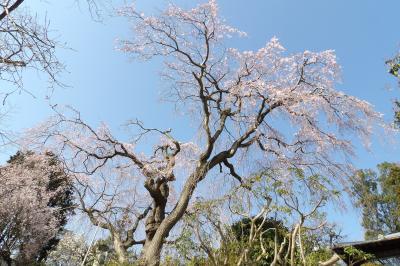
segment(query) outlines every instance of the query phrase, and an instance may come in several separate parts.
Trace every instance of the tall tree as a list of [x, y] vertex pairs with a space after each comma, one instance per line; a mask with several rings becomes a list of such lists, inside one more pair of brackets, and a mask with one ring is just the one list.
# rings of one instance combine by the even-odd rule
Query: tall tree
[[1, 181], [0, 190], [0, 247], [1, 257], [10, 263], [14, 259], [20, 263], [30, 263], [44, 259], [49, 251], [58, 241], [58, 235], [62, 230], [67, 221], [68, 215], [72, 213], [72, 180], [63, 170], [62, 165], [53, 154], [49, 153], [41, 155], [30, 152], [26, 153], [19, 152], [9, 160], [8, 164], [0, 168], [0, 177]]
[[366, 231], [365, 236], [366, 239], [374, 239], [380, 234], [384, 235], [400, 231], [400, 165], [395, 163], [389, 163], [385, 162], [378, 165], [378, 172], [370, 169], [366, 170], [359, 170], [353, 179], [353, 193], [356, 195], [357, 203], [362, 209], [363, 219], [362, 224]]
[[[343, 158], [351, 157], [354, 151], [350, 139], [355, 136], [367, 141], [374, 123], [380, 121], [380, 116], [369, 103], [336, 90], [335, 86], [339, 73], [339, 66], [333, 51], [313, 52], [307, 51], [286, 56], [282, 46], [276, 38], [271, 39], [265, 46], [256, 51], [242, 51], [227, 47], [226, 39], [236, 35], [244, 37], [244, 33], [226, 24], [219, 16], [216, 1], [212, 0], [187, 11], [172, 4], [155, 16], [146, 16], [132, 7], [123, 8], [120, 13], [130, 18], [134, 24], [134, 37], [122, 43], [121, 49], [129, 54], [148, 59], [159, 56], [165, 59], [165, 76], [171, 83], [170, 99], [192, 110], [193, 120], [199, 123], [199, 131], [193, 139], [200, 135], [200, 140], [191, 142], [178, 141], [171, 131], [146, 127], [141, 122], [135, 121], [129, 124], [137, 130], [138, 135], [130, 141], [122, 141], [113, 136], [107, 127], [93, 128], [82, 120], [79, 114], [71, 116], [59, 114], [29, 133], [43, 138], [62, 156], [72, 171], [91, 174], [118, 159], [124, 162], [121, 168], [129, 165], [137, 178], [143, 180], [142, 197], [152, 199], [152, 208], [145, 220], [145, 238], [141, 259], [144, 265], [159, 265], [162, 247], [173, 227], [181, 220], [198, 185], [212, 173], [215, 180], [219, 177], [217, 170], [230, 174], [239, 182], [244, 182], [239, 174], [240, 160], [263, 160], [265, 166], [278, 169], [299, 168], [307, 172], [318, 172], [331, 179], [342, 179], [351, 169]], [[138, 151], [138, 143], [144, 135], [162, 136], [160, 141], [155, 143], [151, 154]], [[177, 178], [182, 186], [175, 186], [175, 197], [169, 196]], [[172, 209], [167, 209], [169, 203]]]

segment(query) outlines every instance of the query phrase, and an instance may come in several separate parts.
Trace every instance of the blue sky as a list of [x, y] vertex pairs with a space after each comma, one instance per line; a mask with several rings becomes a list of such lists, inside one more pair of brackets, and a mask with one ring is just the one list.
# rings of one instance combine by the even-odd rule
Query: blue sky
[[[335, 49], [343, 70], [343, 82], [337, 87], [345, 92], [366, 100], [373, 104], [388, 120], [392, 118], [392, 100], [400, 94], [395, 80], [387, 73], [384, 62], [399, 50], [400, 36], [398, 29], [398, 12], [400, 5], [398, 0], [375, 1], [371, 0], [337, 0], [333, 1], [321, 0], [234, 0], [218, 0], [222, 15], [228, 23], [248, 33], [248, 37], [231, 43], [236, 47], [242, 49], [257, 49], [273, 36], [277, 36], [290, 53], [308, 50], [318, 51], [328, 49]], [[125, 54], [115, 50], [116, 39], [129, 37], [129, 24], [122, 18], [106, 18], [101, 24], [92, 20], [84, 3], [79, 7], [71, 0], [62, 1], [39, 1], [28, 7], [42, 15], [45, 14], [51, 22], [52, 34], [72, 49], [60, 49], [57, 54], [66, 65], [68, 72], [62, 73], [61, 80], [70, 86], [66, 88], [57, 88], [50, 102], [60, 104], [70, 104], [81, 112], [83, 117], [93, 125], [103, 120], [116, 130], [128, 119], [137, 118], [152, 127], [173, 128], [176, 136], [184, 140], [190, 138], [194, 129], [186, 126], [190, 122], [184, 117], [177, 115], [172, 105], [160, 101], [160, 92], [163, 86], [158, 76], [160, 65], [157, 61], [147, 63], [131, 61]], [[33, 126], [44, 119], [52, 113], [45, 98], [45, 77], [34, 73], [27, 73], [25, 80], [26, 88], [35, 93], [36, 99], [26, 94], [12, 96], [9, 103], [13, 106], [13, 111], [5, 125], [10, 129], [17, 131]], [[399, 161], [397, 145], [384, 145], [385, 136], [375, 137], [372, 147], [372, 154], [361, 149], [354, 161], [358, 168], [372, 167], [383, 161]], [[360, 218], [356, 211], [350, 213], [334, 215], [343, 226], [344, 232], [353, 240], [362, 239], [362, 230], [359, 224]], [[163, 6], [166, 1], [152, 0], [137, 0], [137, 5], [147, 13]], [[174, 1], [188, 8], [198, 1]], [[4, 153], [12, 153], [10, 149]]]

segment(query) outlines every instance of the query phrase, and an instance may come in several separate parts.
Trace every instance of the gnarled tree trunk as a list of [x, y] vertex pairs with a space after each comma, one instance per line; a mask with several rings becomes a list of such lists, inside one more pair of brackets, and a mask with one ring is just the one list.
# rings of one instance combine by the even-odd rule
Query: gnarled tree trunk
[[[165, 205], [157, 205], [157, 201], [148, 188], [148, 182], [146, 182], [145, 186], [149, 191], [153, 198], [154, 207], [163, 208], [163, 216], [156, 216], [161, 214], [154, 208], [154, 209], [146, 222], [146, 239], [141, 256], [141, 265], [152, 266], [158, 266], [160, 263], [160, 258], [163, 245], [170, 231], [173, 227], [183, 216], [187, 208], [189, 202], [197, 185], [205, 176], [209, 166], [205, 163], [197, 167], [193, 174], [190, 175], [185, 184], [179, 199], [171, 213], [166, 217], [164, 219], [165, 210], [165, 206], [168, 194], [165, 194]], [[162, 218], [161, 222], [157, 224], [157, 218]], [[153, 215], [154, 213], [154, 223], [151, 223]], [[163, 183], [164, 184], [168, 189], [167, 183]]]
[[158, 179], [157, 180], [151, 179], [146, 180], [145, 187], [149, 192], [152, 198], [153, 204], [152, 210], [146, 220], [145, 225], [146, 238], [142, 253], [141, 263], [144, 265], [159, 265], [162, 246], [164, 239], [164, 237], [161, 241], [161, 246], [158, 246], [157, 243], [160, 242], [159, 240], [154, 240], [154, 236], [159, 229], [161, 224], [165, 218], [165, 210], [169, 193], [169, 189], [167, 181], [164, 179]]

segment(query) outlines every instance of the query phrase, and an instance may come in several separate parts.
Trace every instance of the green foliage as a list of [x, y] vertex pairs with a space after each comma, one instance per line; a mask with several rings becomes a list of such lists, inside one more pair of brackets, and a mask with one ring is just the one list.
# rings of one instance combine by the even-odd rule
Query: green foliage
[[[400, 55], [397, 55], [397, 56], [390, 60], [386, 61], [387, 66], [388, 64], [389, 69], [389, 73], [399, 79], [399, 83], [400, 81], [400, 72], [399, 74], [400, 66]], [[399, 101], [395, 101], [395, 124], [398, 126], [400, 126], [400, 103]]]
[[319, 265], [319, 262], [326, 261], [331, 258], [334, 253], [329, 247], [333, 246], [335, 243], [343, 237], [338, 229], [334, 225], [329, 227], [323, 227], [318, 230], [312, 230], [304, 232], [302, 236], [303, 247], [306, 259], [306, 265], [315, 266]]
[[400, 231], [400, 167], [398, 164], [386, 162], [378, 165], [378, 173], [372, 170], [361, 170], [354, 176], [352, 189], [354, 194], [356, 197], [357, 205], [361, 207], [363, 212], [363, 218], [362, 225], [366, 230], [365, 239], [374, 239], [380, 234], [384, 235]]
[[119, 261], [118, 263], [118, 257], [115, 251], [112, 238], [109, 235], [109, 237], [102, 239], [97, 240], [94, 244], [91, 249], [94, 255], [94, 259], [98, 265], [111, 266], [123, 266], [136, 265], [135, 263], [137, 260], [137, 253], [136, 255], [134, 251], [128, 249], [127, 254], [127, 262], [123, 264], [122, 265]]
[[[287, 171], [282, 171], [266, 169], [253, 175], [246, 179], [246, 187], [235, 188], [230, 194], [228, 203], [223, 200], [203, 201], [195, 203], [184, 219], [184, 226], [174, 247], [176, 251], [170, 253], [168, 258], [164, 257], [166, 265], [269, 265], [273, 262], [275, 255], [275, 244], [279, 252], [277, 264], [290, 263], [291, 250], [289, 244], [292, 234], [296, 234], [295, 239], [296, 243], [301, 239], [301, 251], [299, 244], [295, 244], [294, 253], [294, 265], [317, 265], [321, 261], [326, 261], [333, 255], [331, 250], [327, 247], [333, 244], [340, 236], [332, 226], [325, 223], [326, 218], [322, 208], [326, 202], [334, 200], [339, 197], [340, 193], [330, 179], [317, 174], [311, 174], [296, 167]], [[224, 204], [228, 204], [230, 212], [237, 214], [238, 219], [230, 225], [223, 222], [220, 213], [227, 209]], [[298, 231], [294, 231], [300, 220], [302, 214], [303, 219]], [[268, 211], [262, 214], [260, 206], [268, 207]], [[281, 178], [281, 174], [288, 174]], [[277, 238], [275, 242], [275, 231]], [[264, 217], [268, 218], [263, 222]], [[255, 215], [260, 218], [255, 219]]]
[[139, 264], [133, 263], [123, 263], [123, 264], [116, 261], [109, 261], [111, 262], [107, 262], [103, 264], [101, 264], [99, 265], [106, 266], [136, 266]]
[[[248, 237], [250, 233], [251, 227], [251, 221], [247, 218], [243, 218], [243, 219], [235, 223], [231, 226], [233, 232], [235, 236], [238, 241], [245, 241]], [[283, 241], [283, 237], [289, 230], [284, 226], [282, 222], [271, 218], [267, 218], [262, 226], [262, 231], [266, 231], [270, 229], [277, 229], [278, 231], [279, 241]], [[263, 235], [264, 240], [270, 239], [273, 240], [275, 235], [274, 230], [270, 230]], [[263, 218], [261, 217], [255, 221], [255, 226], [259, 226], [263, 223]]]
[[400, 55], [396, 56], [393, 59], [386, 61], [386, 63], [389, 68], [389, 73], [394, 76], [399, 78], [400, 62]]
[[367, 253], [352, 246], [350, 246], [344, 248], [344, 252], [345, 254], [344, 259], [347, 263], [347, 264], [351, 266], [353, 265], [357, 265], [361, 262], [367, 261], [373, 259], [374, 257], [374, 255]]
[[311, 251], [306, 257], [306, 265], [312, 266], [316, 266], [319, 265], [319, 262], [324, 261], [328, 261], [326, 260], [330, 259], [333, 254], [333, 253], [330, 249], [324, 248], [313, 251]]
[[363, 266], [381, 266], [382, 264], [375, 263], [371, 262], [367, 262], [360, 265]]
[[194, 241], [191, 236], [193, 232], [188, 227], [184, 228], [181, 234], [177, 240], [176, 243], [175, 247], [181, 256], [182, 256], [187, 259], [189, 258], [198, 257], [200, 256], [200, 254], [197, 247], [195, 242]]
[[400, 65], [399, 63], [395, 63], [393, 64], [392, 64], [390, 68], [389, 73], [396, 77], [399, 77], [399, 73]]
[[[270, 265], [273, 259], [274, 246], [275, 242], [275, 231], [277, 229], [278, 243], [282, 243], [284, 236], [290, 231], [284, 226], [282, 222], [271, 218], [267, 218], [263, 224], [263, 218], [261, 217], [255, 221], [255, 226], [259, 228], [262, 224], [261, 231], [266, 233], [262, 234], [262, 239], [264, 247], [269, 250], [268, 257], [264, 257], [259, 263], [259, 265]], [[241, 247], [246, 248], [246, 242], [249, 238], [251, 227], [251, 221], [247, 218], [243, 218], [243, 219], [233, 224], [232, 224], [231, 228], [234, 235]], [[253, 244], [252, 248], [249, 254], [253, 261], [262, 253], [261, 245], [261, 241], [257, 241], [257, 242]]]

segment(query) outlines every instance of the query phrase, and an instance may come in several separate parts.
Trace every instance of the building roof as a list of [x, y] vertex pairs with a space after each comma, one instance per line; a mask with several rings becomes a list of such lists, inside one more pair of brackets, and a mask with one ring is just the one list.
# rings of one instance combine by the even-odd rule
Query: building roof
[[345, 254], [344, 249], [351, 246], [366, 253], [374, 255], [373, 261], [379, 262], [385, 265], [400, 265], [400, 232], [385, 236], [380, 239], [376, 240], [363, 241], [355, 242], [350, 242], [342, 243], [337, 245], [332, 248], [335, 253], [342, 257], [346, 258], [347, 254]]

